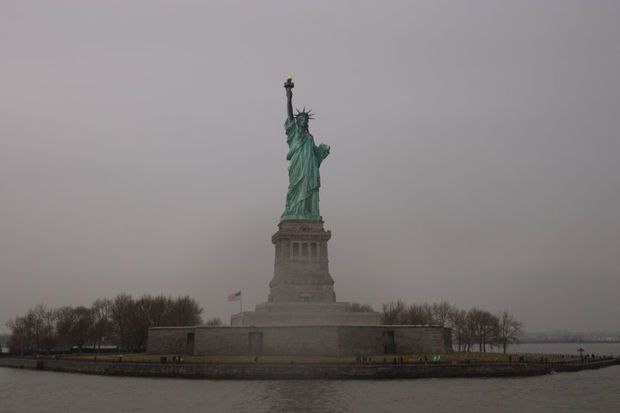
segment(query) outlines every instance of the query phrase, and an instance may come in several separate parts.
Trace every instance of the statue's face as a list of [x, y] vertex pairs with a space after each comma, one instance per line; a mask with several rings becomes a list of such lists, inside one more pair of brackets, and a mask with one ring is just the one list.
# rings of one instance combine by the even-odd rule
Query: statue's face
[[308, 118], [305, 116], [300, 116], [297, 118], [297, 122], [300, 127], [305, 128], [308, 126]]

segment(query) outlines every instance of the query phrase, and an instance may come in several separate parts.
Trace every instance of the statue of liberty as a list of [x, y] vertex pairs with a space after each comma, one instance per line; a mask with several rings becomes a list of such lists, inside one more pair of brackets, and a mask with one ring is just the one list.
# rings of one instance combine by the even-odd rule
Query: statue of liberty
[[309, 121], [312, 117], [310, 111], [306, 112], [305, 107], [301, 112], [297, 109], [297, 114], [293, 115], [292, 92], [294, 85], [290, 76], [284, 85], [287, 98], [287, 118], [285, 122], [285, 131], [289, 148], [287, 159], [290, 163], [289, 168], [289, 183], [285, 210], [280, 220], [304, 220], [321, 221], [319, 210], [319, 195], [320, 179], [319, 168], [322, 162], [328, 155], [331, 148], [324, 144], [316, 146], [313, 138], [308, 129]]

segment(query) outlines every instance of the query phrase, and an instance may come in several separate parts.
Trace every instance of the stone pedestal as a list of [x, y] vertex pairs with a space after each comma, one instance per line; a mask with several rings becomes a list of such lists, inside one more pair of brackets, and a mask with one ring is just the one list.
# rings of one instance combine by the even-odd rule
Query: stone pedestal
[[269, 285], [270, 287], [269, 302], [278, 303], [308, 302], [333, 303], [336, 299], [333, 287], [334, 281], [329, 273], [327, 243], [331, 236], [331, 232], [324, 230], [322, 221], [283, 221], [278, 225], [279, 229], [272, 237], [272, 241], [275, 246], [275, 255], [274, 276]]
[[334, 281], [329, 272], [327, 243], [331, 237], [331, 232], [324, 229], [322, 221], [285, 220], [278, 225], [279, 229], [272, 237], [272, 241], [275, 246], [274, 276], [270, 283], [270, 292], [268, 302], [256, 305], [256, 311], [244, 312], [231, 316], [231, 326], [354, 325], [380, 325], [380, 314], [376, 312], [354, 312], [348, 302], [337, 302], [333, 286]]

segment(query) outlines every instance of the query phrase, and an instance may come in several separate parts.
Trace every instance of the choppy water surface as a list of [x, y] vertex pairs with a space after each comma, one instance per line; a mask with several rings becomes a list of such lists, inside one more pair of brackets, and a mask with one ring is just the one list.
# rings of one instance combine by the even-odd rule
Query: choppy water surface
[[[326, 381], [322, 380], [242, 381], [125, 378], [46, 372], [0, 368], [0, 412], [177, 412], [193, 411], [216, 412], [236, 411], [247, 412], [282, 412], [297, 411], [320, 412], [373, 411], [406, 412], [412, 411], [455, 412], [465, 411], [488, 412], [504, 411], [515, 412], [571, 411], [575, 412], [620, 411], [620, 365], [604, 369], [527, 378], [487, 379], [432, 379], [377, 381]], [[562, 352], [550, 347], [550, 345], [527, 350], [541, 352]], [[589, 351], [600, 353], [614, 353], [611, 347]]]

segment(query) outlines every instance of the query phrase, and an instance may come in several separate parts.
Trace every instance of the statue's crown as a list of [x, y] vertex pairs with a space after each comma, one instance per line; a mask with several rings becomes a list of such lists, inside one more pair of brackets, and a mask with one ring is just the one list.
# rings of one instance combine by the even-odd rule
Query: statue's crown
[[306, 111], [306, 110], [305, 106], [302, 111], [299, 111], [299, 109], [296, 109], [297, 113], [294, 117], [298, 117], [302, 116], [307, 118], [308, 119], [314, 119], [314, 114], [310, 112], [312, 111], [310, 110]]

